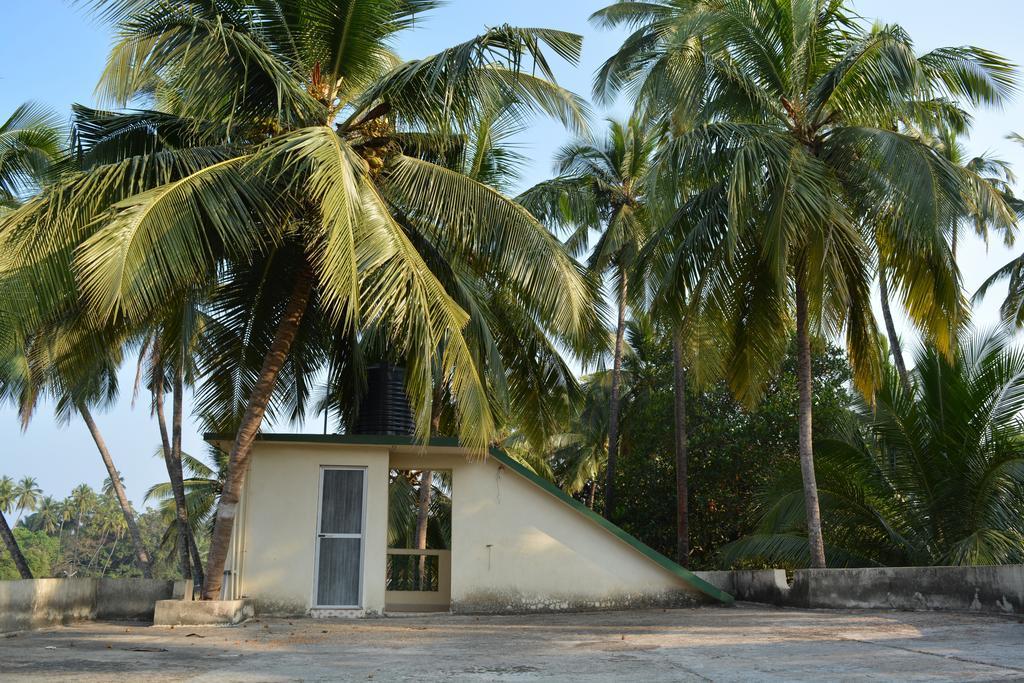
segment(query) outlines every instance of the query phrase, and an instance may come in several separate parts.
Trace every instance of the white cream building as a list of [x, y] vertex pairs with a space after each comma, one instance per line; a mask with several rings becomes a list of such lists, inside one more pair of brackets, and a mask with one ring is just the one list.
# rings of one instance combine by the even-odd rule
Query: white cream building
[[[401, 437], [287, 435], [266, 434], [255, 444], [234, 533], [225, 584], [225, 598], [251, 598], [261, 613], [322, 616], [376, 614], [399, 611], [512, 612], [543, 610], [676, 606], [707, 602], [731, 602], [732, 598], [651, 549], [569, 497], [500, 451], [475, 460], [451, 441], [433, 441], [428, 448]], [[425, 469], [451, 472], [451, 549], [421, 551], [387, 547], [389, 471]], [[434, 559], [437, 583], [428, 590], [388, 590], [388, 571], [397, 557], [422, 554]]]

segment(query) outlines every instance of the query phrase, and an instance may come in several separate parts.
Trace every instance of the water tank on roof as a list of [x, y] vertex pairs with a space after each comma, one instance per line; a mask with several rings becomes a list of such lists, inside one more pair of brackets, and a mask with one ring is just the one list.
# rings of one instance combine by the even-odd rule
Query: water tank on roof
[[410, 403], [405, 388], [405, 372], [404, 368], [387, 364], [378, 364], [367, 367], [367, 392], [361, 403], [354, 433], [361, 435], [376, 435], [409, 436], [415, 432], [415, 423]]

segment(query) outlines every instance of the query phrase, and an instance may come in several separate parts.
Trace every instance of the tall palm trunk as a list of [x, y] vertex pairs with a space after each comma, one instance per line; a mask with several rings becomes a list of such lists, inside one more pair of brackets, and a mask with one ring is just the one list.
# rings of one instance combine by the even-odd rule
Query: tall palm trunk
[[195, 533], [190, 524], [188, 536], [187, 538], [189, 550], [192, 560], [192, 570], [194, 586], [201, 587], [205, 580], [205, 575], [203, 569], [202, 558], [197, 544], [195, 538]]
[[803, 272], [797, 275], [796, 294], [798, 363], [797, 368], [797, 380], [799, 392], [799, 452], [803, 483], [811, 564], [812, 568], [825, 568], [825, 555], [813, 458], [812, 407], [812, 377], [808, 301]]
[[98, 558], [109, 538], [109, 532], [104, 532], [100, 543], [98, 543], [93, 556], [87, 567], [87, 571], [91, 571], [94, 567], [98, 566]]
[[58, 529], [58, 538], [57, 557], [60, 558], [63, 556], [62, 550], [63, 550], [62, 542], [63, 540], [63, 531], [65, 520], [61, 519]]
[[298, 275], [287, 305], [270, 347], [264, 359], [259, 378], [251, 394], [228, 459], [227, 475], [218, 504], [208, 557], [202, 598], [208, 600], [219, 599], [223, 581], [223, 575], [237, 510], [252, 448], [281, 370], [285, 363], [310, 299], [313, 283], [313, 275], [308, 265], [304, 265]]
[[688, 446], [686, 400], [686, 372], [683, 362], [683, 344], [681, 333], [677, 331], [673, 336], [673, 370], [676, 482], [677, 503], [676, 508], [677, 536], [676, 550], [677, 562], [682, 566], [687, 566], [689, 550], [688, 537]]
[[109, 553], [102, 571], [100, 576], [105, 576], [108, 570], [113, 556], [121, 539], [122, 536], [119, 532], [115, 537], [114, 543]]
[[132, 542], [137, 565], [145, 578], [151, 578], [151, 559], [143, 543], [136, 521], [135, 516], [127, 497], [118, 472], [103, 438], [87, 406], [83, 403], [78, 403], [77, 408], [88, 428], [98, 449], [111, 481], [112, 488], [120, 506], [127, 525]]
[[0, 535], [22, 579], [32, 579], [33, 576], [25, 558], [10, 527], [2, 510], [0, 510]]
[[587, 507], [591, 510], [593, 510], [595, 501], [597, 483], [596, 480], [590, 480], [587, 495]]
[[[178, 490], [174, 492], [181, 537], [182, 553], [186, 561], [191, 554], [191, 562], [186, 564], [195, 585], [202, 585], [204, 578], [201, 559], [195, 542], [193, 530], [188, 518], [188, 509], [184, 491], [182, 461], [182, 441], [184, 386], [184, 369], [180, 363], [174, 374], [172, 414], [172, 441], [171, 445], [174, 485]], [[181, 363], [186, 362], [183, 354]]]
[[895, 328], [890, 307], [890, 303], [886, 271], [884, 266], [879, 266], [879, 280], [880, 298], [884, 322], [894, 363], [904, 390], [910, 392], [910, 384], [909, 375], [904, 360], [901, 344]]
[[[420, 482], [415, 543], [416, 549], [425, 550], [427, 546], [427, 534], [432, 493], [433, 475], [432, 470], [423, 470], [420, 476]], [[418, 559], [418, 589], [422, 591], [427, 589], [425, 577], [426, 569], [426, 556], [421, 555]]]
[[614, 349], [609, 411], [608, 444], [608, 455], [606, 467], [605, 517], [612, 521], [615, 513], [616, 498], [614, 485], [619, 445], [619, 427], [621, 371], [626, 321], [628, 279], [624, 269], [621, 274], [621, 286], [619, 294], [617, 327]]
[[180, 465], [180, 458], [175, 468], [175, 452], [167, 428], [164, 405], [163, 359], [157, 342], [155, 350], [155, 363], [157, 367], [154, 380], [153, 393], [155, 408], [161, 438], [163, 455], [175, 503], [176, 516], [179, 538], [179, 567], [185, 580], [193, 580], [186, 535], [189, 531]]

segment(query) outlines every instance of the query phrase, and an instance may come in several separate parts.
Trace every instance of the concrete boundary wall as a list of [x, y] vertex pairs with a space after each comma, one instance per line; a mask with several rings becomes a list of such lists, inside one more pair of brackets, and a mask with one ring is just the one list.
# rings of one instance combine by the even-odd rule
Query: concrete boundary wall
[[156, 601], [182, 595], [184, 583], [167, 580], [98, 578], [71, 578], [67, 579], [41, 579], [10, 581], [0, 581], [0, 633], [32, 629], [93, 619], [128, 620], [152, 620]]
[[749, 570], [697, 572], [698, 576], [735, 596], [738, 600], [804, 608], [938, 610], [985, 612], [1004, 614], [1024, 614], [1024, 565], [949, 567], [860, 568], [848, 569], [796, 570], [792, 584], [788, 583], [785, 570]]

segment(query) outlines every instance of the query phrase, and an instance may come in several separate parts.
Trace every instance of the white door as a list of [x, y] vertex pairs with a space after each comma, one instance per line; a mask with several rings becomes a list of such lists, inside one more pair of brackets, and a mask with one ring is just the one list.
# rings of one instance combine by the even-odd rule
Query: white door
[[357, 608], [361, 606], [362, 561], [365, 530], [366, 474], [364, 468], [331, 468], [323, 467], [320, 476], [320, 496], [317, 538], [315, 594], [316, 607], [345, 608]]

